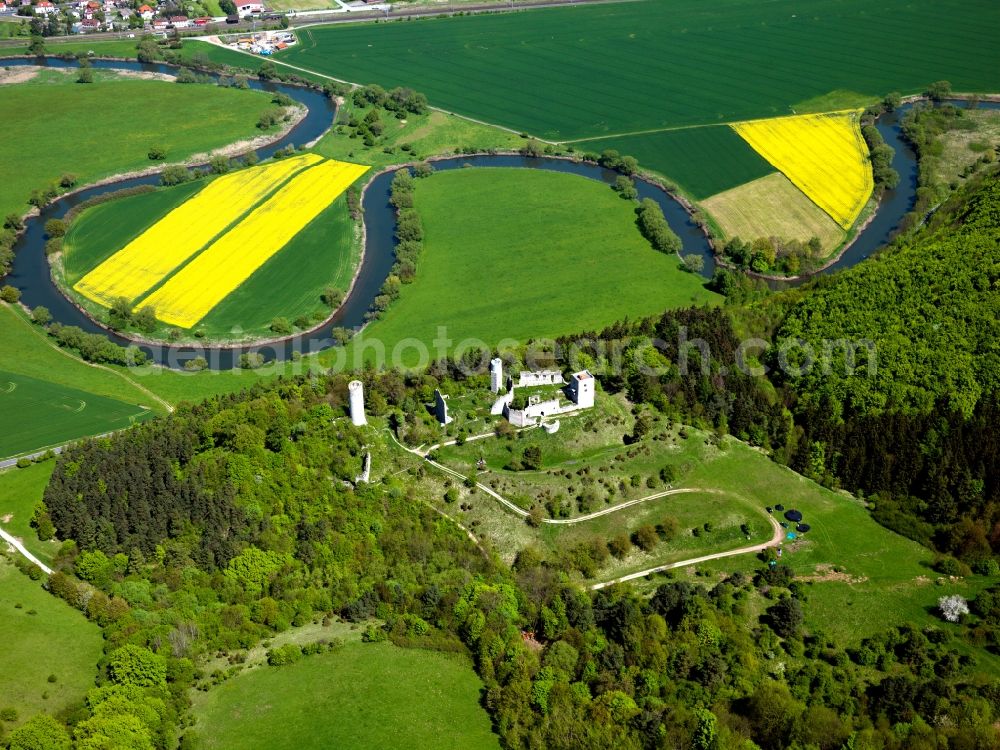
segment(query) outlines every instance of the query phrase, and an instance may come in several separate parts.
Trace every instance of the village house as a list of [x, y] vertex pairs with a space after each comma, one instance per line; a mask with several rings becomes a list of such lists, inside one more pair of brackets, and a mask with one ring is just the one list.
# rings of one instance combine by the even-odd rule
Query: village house
[[36, 15], [47, 15], [58, 12], [58, 8], [49, 0], [41, 0], [35, 7], [35, 11]]
[[183, 15], [178, 15], [169, 17], [170, 24], [176, 29], [181, 29], [188, 28], [191, 24], [187, 16]]
[[265, 9], [264, 3], [257, 0], [249, 0], [249, 1], [241, 3], [237, 5], [237, 10], [240, 15], [243, 15], [257, 13], [263, 13]]
[[155, 15], [155, 11], [148, 5], [142, 5], [138, 10], [140, 17], [145, 21], [151, 21]]

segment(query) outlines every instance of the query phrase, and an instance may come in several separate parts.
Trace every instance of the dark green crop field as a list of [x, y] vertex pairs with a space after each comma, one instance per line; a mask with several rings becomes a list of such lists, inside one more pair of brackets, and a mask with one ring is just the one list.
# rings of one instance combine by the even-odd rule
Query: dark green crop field
[[301, 32], [301, 42], [278, 59], [356, 82], [411, 86], [425, 93], [433, 105], [550, 139], [562, 140], [789, 114], [796, 105], [840, 89], [877, 97], [893, 90], [912, 94], [939, 79], [949, 79], [957, 91], [1000, 91], [1000, 4], [992, 0], [945, 0], [926, 4], [909, 0], [775, 0], [764, 4], [755, 0], [673, 0], [636, 2], [406, 22], [314, 28]]
[[[246, 334], [267, 335], [271, 321], [282, 316], [291, 322], [301, 317], [320, 320], [330, 312], [320, 299], [326, 287], [347, 291], [360, 258], [360, 242], [355, 239], [354, 223], [348, 211], [345, 197], [341, 196], [209, 313], [197, 327], [209, 337], [225, 339]], [[196, 180], [184, 184], [124, 198], [87, 209], [72, 222], [64, 242], [65, 288], [71, 288], [81, 278], [206, 186], [206, 180]], [[97, 316], [104, 312], [99, 305], [73, 293], [78, 302]], [[156, 334], [165, 335], [169, 327], [163, 326]]]
[[4, 416], [4, 424], [17, 426], [13, 429], [0, 431], [0, 458], [87, 436], [128, 427], [132, 423], [152, 416], [152, 412], [142, 407], [23, 375], [0, 371], [0, 411]]
[[664, 131], [643, 135], [622, 136], [583, 142], [576, 145], [577, 150], [597, 152], [607, 149], [614, 149], [637, 158], [643, 166], [666, 174], [690, 195], [700, 200], [767, 175], [776, 170], [728, 126], [708, 126]]

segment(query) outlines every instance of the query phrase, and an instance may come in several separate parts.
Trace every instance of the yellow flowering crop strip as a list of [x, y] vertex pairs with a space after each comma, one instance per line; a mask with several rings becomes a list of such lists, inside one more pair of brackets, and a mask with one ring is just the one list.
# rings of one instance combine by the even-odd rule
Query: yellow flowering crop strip
[[310, 153], [264, 165], [238, 171], [215, 179], [195, 195], [173, 210], [124, 247], [88, 273], [74, 287], [79, 293], [100, 304], [110, 306], [115, 298], [124, 297], [131, 301], [147, 291], [177, 268], [299, 170], [321, 161], [321, 157]]
[[302, 172], [184, 267], [136, 307], [153, 306], [159, 319], [168, 324], [189, 328], [193, 326], [284, 246], [367, 170], [367, 166], [329, 160]]
[[845, 229], [849, 228], [855, 221], [872, 193], [873, 181], [868, 149], [860, 131], [859, 118], [860, 110], [784, 117], [735, 123], [731, 126], [745, 141]]

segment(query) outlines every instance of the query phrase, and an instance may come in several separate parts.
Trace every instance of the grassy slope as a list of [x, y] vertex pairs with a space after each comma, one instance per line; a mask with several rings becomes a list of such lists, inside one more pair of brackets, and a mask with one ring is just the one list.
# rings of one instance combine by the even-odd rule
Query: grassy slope
[[367, 342], [380, 341], [389, 349], [410, 336], [429, 344], [443, 325], [456, 344], [469, 336], [492, 345], [504, 338], [549, 337], [605, 325], [623, 317], [653, 314], [669, 307], [712, 301], [714, 296], [702, 288], [700, 277], [678, 271], [678, 258], [655, 252], [634, 226], [633, 203], [621, 200], [606, 185], [573, 175], [513, 169], [483, 168], [439, 173], [418, 184], [415, 201], [425, 227], [425, 246], [415, 282], [404, 288], [399, 300], [353, 344], [355, 352]]
[[[54, 347], [42, 333], [11, 308], [0, 304], [0, 335], [4, 346], [0, 350], [0, 370], [11, 375], [0, 376], [4, 385], [12, 380], [22, 383], [12, 393], [0, 396], [4, 404], [4, 429], [0, 437], [0, 455], [27, 451], [128, 425], [127, 415], [140, 413], [142, 405], [155, 414], [164, 414], [164, 407], [128, 379], [120, 376], [110, 369], [88, 365]], [[83, 412], [75, 413], [61, 405], [72, 399], [85, 400], [89, 403]]]
[[258, 115], [269, 107], [268, 97], [258, 92], [140, 80], [102, 80], [90, 85], [76, 85], [74, 76], [64, 76], [61, 83], [27, 83], [0, 88], [0, 105], [5, 113], [4, 123], [11, 131], [24, 134], [62, 134], [57, 137], [16, 137], [0, 141], [0, 162], [8, 167], [9, 178], [0, 182], [0, 215], [22, 210], [32, 189], [44, 187], [66, 172], [74, 172], [82, 185], [113, 174], [151, 166], [146, 154], [152, 145], [163, 145], [169, 161], [177, 161], [259, 133], [255, 126]]
[[10, 456], [84, 437], [124, 428], [150, 417], [152, 413], [139, 406], [50, 382], [0, 370], [0, 411], [4, 413], [5, 423], [17, 427], [0, 431], [0, 457]]
[[[514, 443], [518, 448], [537, 441], [554, 462], [546, 468], [565, 468], [574, 473], [589, 466], [596, 477], [608, 476], [607, 471], [639, 474], [643, 480], [665, 464], [673, 464], [682, 474], [674, 486], [713, 489], [727, 493], [721, 502], [718, 496], [696, 494], [675, 496], [570, 527], [543, 526], [539, 533], [486, 496], [460, 488], [460, 503], [444, 504], [442, 475], [428, 473], [423, 490], [431, 500], [491, 543], [507, 560], [528, 543], [542, 544], [555, 554], [576, 541], [610, 536], [671, 515], [679, 519], [684, 531], [700, 520], [710, 520], [716, 529], [695, 539], [683, 531], [675, 541], [662, 543], [649, 554], [634, 550], [624, 561], [611, 560], [597, 575], [600, 580], [741, 545], [747, 543], [725, 529], [744, 520], [750, 522], [755, 541], [770, 538], [770, 528], [761, 518], [764, 506], [778, 503], [801, 510], [813, 529], [793, 545], [786, 542], [783, 560], [802, 578], [827, 573], [832, 566], [840, 566], [843, 580], [815, 580], [807, 585], [807, 624], [845, 643], [853, 643], [891, 624], [906, 622], [952, 628], [932, 611], [939, 596], [956, 592], [970, 598], [991, 582], [980, 576], [954, 581], [940, 580], [930, 567], [933, 552], [877, 524], [858, 500], [846, 494], [832, 492], [771, 461], [762, 452], [729, 438], [723, 450], [706, 443], [706, 434], [689, 427], [686, 441], [671, 430], [666, 440], [645, 441], [652, 451], [618, 468], [609, 458], [622, 450], [609, 442], [615, 430], [603, 426], [590, 440], [607, 441], [605, 450], [585, 443], [577, 452], [574, 433], [561, 430], [553, 436], [532, 434]], [[530, 471], [517, 474], [493, 470], [479, 479], [491, 484], [499, 476], [503, 490], [519, 482], [521, 494], [542, 497], [561, 481], [564, 491], [569, 480]], [[491, 466], [504, 456], [504, 442], [490, 439], [487, 446], [477, 441], [440, 451], [444, 463], [462, 471], [483, 454]], [[714, 575], [739, 570], [751, 572], [761, 567], [755, 556], [745, 555], [700, 564], [697, 569]], [[981, 650], [974, 651], [984, 668], [1000, 668], [1000, 660]], [[418, 459], [398, 451], [394, 459], [407, 467]], [[655, 576], [648, 583], [641, 580], [635, 585], [652, 588], [660, 579]], [[691, 567], [673, 574], [686, 578], [695, 572]], [[665, 429], [660, 423], [652, 435]], [[462, 502], [472, 506], [462, 511]]]
[[388, 644], [350, 643], [338, 651], [308, 657], [293, 665], [277, 668], [264, 668], [234, 678], [196, 697], [196, 730], [205, 748], [266, 748], [270, 750], [345, 747], [361, 750], [368, 748], [415, 748], [469, 750], [498, 747], [498, 741], [491, 731], [487, 715], [477, 703], [482, 686], [469, 663], [454, 656], [430, 651], [401, 649]]
[[609, 148], [634, 156], [644, 165], [666, 175], [692, 197], [699, 200], [775, 172], [774, 168], [758, 154], [727, 125], [670, 130], [650, 134], [615, 137], [581, 142], [573, 145], [578, 150], [599, 152]]
[[50, 564], [59, 547], [59, 543], [55, 541], [42, 542], [38, 539], [35, 531], [30, 525], [35, 506], [42, 498], [44, 490], [55, 465], [55, 461], [46, 461], [21, 469], [10, 469], [0, 472], [0, 526], [9, 533], [19, 538], [28, 550], [46, 564]]
[[934, 181], [946, 185], [954, 181], [962, 181], [962, 171], [981, 157], [990, 149], [1000, 148], [1000, 110], [967, 110], [964, 117], [975, 124], [975, 129], [950, 131], [939, 137], [942, 144], [942, 154], [932, 160], [932, 172]]
[[[0, 672], [0, 706], [12, 706], [18, 710], [20, 722], [40, 711], [54, 713], [81, 702], [86, 691], [94, 685], [97, 662], [101, 654], [102, 642], [99, 627], [88, 622], [82, 614], [42, 589], [40, 582], [32, 581], [4, 559], [0, 558], [0, 642], [4, 643], [3, 668]], [[46, 680], [53, 673], [57, 682], [51, 683]]]
[[126, 379], [121, 377], [111, 369], [87, 364], [55, 347], [39, 329], [33, 326], [18, 312], [6, 304], [0, 304], [0, 340], [4, 344], [0, 349], [0, 369], [76, 388], [97, 395], [142, 405], [157, 413], [164, 413], [163, 406]]
[[[427, 94], [432, 104], [552, 139], [590, 137], [682, 125], [706, 124], [787, 114], [793, 104], [845, 88], [873, 97], [892, 90], [914, 93], [936, 79], [948, 78], [958, 90], [993, 90], [1000, 87], [1000, 39], [991, 31], [1000, 24], [1000, 6], [988, 0], [949, 0], [931, 5], [889, 0], [875, 6], [864, 0], [819, 0], [805, 12], [796, 0], [781, 0], [763, 5], [752, 0], [728, 0], [708, 8], [697, 0], [651, 1], [411, 22], [308, 29], [301, 34], [302, 43], [281, 54], [279, 59], [360, 82], [377, 82], [385, 86], [408, 85]], [[872, 64], [872, 49], [878, 50], [878, 64]]]
[[824, 252], [830, 252], [844, 240], [846, 233], [829, 215], [815, 204], [782, 174], [776, 173], [715, 195], [701, 203], [715, 219], [728, 237], [739, 237], [745, 241], [751, 241], [757, 238], [775, 236], [785, 239], [798, 239], [806, 242], [813, 236], [820, 238]]
[[[383, 113], [382, 121], [385, 126], [384, 141], [372, 147], [366, 147], [362, 141], [331, 131], [323, 137], [314, 150], [327, 157], [372, 165], [372, 172], [386, 166], [403, 163], [433, 155], [454, 153], [457, 147], [465, 146], [481, 152], [489, 149], [512, 150], [520, 148], [524, 142], [519, 136], [502, 130], [436, 111], [421, 115], [409, 114], [405, 122]], [[347, 121], [353, 112], [360, 120], [369, 112], [370, 108], [355, 108], [352, 103], [346, 102], [338, 110], [338, 121]], [[401, 144], [409, 144], [414, 148], [408, 153], [397, 149]], [[386, 153], [384, 147], [392, 148], [394, 153]]]

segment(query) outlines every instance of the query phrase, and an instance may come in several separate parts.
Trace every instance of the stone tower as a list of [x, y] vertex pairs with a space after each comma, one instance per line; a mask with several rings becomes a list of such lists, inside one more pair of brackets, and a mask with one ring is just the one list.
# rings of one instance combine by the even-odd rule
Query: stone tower
[[352, 422], [355, 426], [361, 426], [367, 424], [364, 408], [364, 400], [363, 385], [361, 381], [355, 380], [348, 383], [350, 414]]
[[490, 367], [490, 385], [492, 393], [498, 393], [502, 387], [503, 381], [502, 373], [503, 365], [501, 358], [495, 358], [491, 360]]

